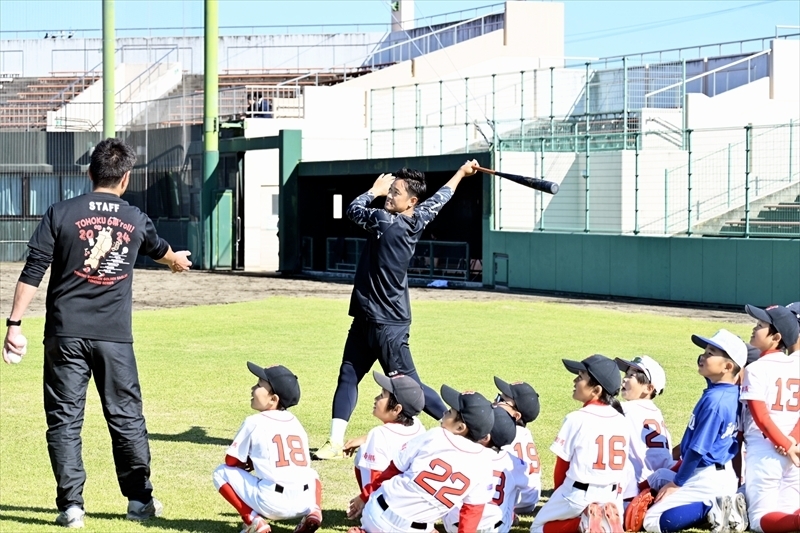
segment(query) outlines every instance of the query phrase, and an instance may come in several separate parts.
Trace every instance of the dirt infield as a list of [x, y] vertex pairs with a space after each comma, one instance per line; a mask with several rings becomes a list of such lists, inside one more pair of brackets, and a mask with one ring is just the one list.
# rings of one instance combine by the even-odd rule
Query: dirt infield
[[[134, 310], [155, 309], [259, 300], [274, 296], [307, 297], [345, 299], [349, 298], [352, 286], [346, 282], [333, 282], [244, 274], [218, 273], [194, 271], [183, 274], [171, 274], [165, 269], [137, 269], [134, 276]], [[753, 322], [745, 313], [720, 310], [661, 306], [602, 300], [580, 299], [524, 294], [505, 291], [456, 289], [411, 288], [411, 300], [467, 301], [522, 300], [566, 303], [590, 308], [613, 309], [625, 312], [644, 312], [669, 316], [678, 316], [714, 320], [739, 324]], [[22, 263], [0, 263], [0, 307], [5, 314], [10, 311], [15, 284], [23, 265]], [[44, 316], [45, 295], [48, 278], [46, 276], [25, 316]]]

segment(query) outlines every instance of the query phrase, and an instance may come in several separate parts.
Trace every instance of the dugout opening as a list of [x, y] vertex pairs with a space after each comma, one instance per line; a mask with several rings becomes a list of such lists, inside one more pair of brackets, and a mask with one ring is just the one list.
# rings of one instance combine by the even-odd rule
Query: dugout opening
[[[425, 173], [427, 186], [425, 200], [447, 182], [463, 162], [469, 159], [477, 159], [482, 166], [490, 165], [491, 153], [481, 153], [412, 158], [329, 162], [302, 162], [299, 167], [297, 199], [297, 226], [300, 240], [299, 261], [301, 270], [345, 274], [354, 273], [367, 233], [347, 219], [346, 210], [351, 201], [370, 188], [381, 173], [394, 171], [402, 167], [415, 168]], [[409, 266], [409, 277], [482, 282], [482, 254], [485, 202], [490, 201], [486, 191], [488, 178], [480, 173], [461, 181], [454, 196], [442, 209], [438, 216], [426, 227]], [[374, 201], [371, 207], [383, 207], [383, 198]]]

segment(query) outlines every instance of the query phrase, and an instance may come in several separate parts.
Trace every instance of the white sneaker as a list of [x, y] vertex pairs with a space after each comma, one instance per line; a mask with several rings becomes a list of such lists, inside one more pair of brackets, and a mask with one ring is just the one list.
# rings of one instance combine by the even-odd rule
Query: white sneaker
[[714, 501], [711, 508], [706, 517], [711, 527], [711, 533], [728, 533], [728, 517], [729, 517], [732, 505], [732, 498], [729, 496], [718, 496]]
[[84, 528], [84, 518], [85, 514], [84, 510], [76, 506], [71, 506], [64, 511], [60, 512], [55, 521], [58, 525], [69, 528]]
[[732, 498], [732, 502], [730, 512], [728, 516], [728, 530], [731, 532], [742, 533], [746, 531], [749, 526], [745, 495], [738, 491]]

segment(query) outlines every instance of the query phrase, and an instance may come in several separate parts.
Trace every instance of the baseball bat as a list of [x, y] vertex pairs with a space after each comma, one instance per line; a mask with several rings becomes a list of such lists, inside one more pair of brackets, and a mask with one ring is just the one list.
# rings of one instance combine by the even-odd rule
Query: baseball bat
[[477, 167], [477, 170], [488, 174], [495, 175], [505, 178], [530, 188], [554, 195], [558, 192], [559, 186], [557, 183], [548, 181], [542, 179], [507, 173], [481, 167]]

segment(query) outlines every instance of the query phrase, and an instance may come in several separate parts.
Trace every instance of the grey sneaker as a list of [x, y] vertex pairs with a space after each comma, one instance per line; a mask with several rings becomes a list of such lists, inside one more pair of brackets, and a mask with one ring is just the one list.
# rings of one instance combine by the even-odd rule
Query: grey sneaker
[[84, 510], [76, 506], [72, 506], [61, 512], [58, 515], [55, 521], [58, 525], [69, 528], [84, 528], [84, 518], [85, 514]]
[[728, 519], [730, 515], [732, 504], [732, 500], [731, 496], [718, 496], [712, 504], [712, 508], [707, 515], [708, 524], [710, 524], [712, 533], [728, 533]]
[[138, 521], [143, 521], [155, 517], [159, 517], [163, 512], [163, 506], [161, 502], [154, 498], [152, 498], [150, 502], [144, 503], [133, 500], [129, 501], [126, 518], [129, 520]]
[[733, 498], [728, 520], [728, 529], [730, 532], [741, 533], [746, 532], [749, 524], [745, 496], [741, 492], [737, 492]]

